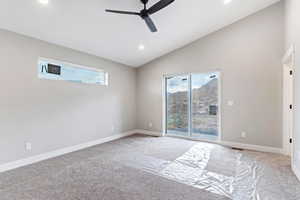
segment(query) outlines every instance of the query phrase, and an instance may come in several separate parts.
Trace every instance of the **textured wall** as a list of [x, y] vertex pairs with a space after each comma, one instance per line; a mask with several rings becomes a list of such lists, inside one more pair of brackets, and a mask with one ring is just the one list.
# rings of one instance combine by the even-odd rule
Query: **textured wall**
[[[137, 91], [138, 99], [137, 120], [138, 128], [154, 131], [162, 131], [162, 107], [163, 99], [162, 94], [163, 88], [162, 81], [163, 75], [174, 74], [188, 72], [205, 72], [219, 70], [222, 72], [222, 139], [226, 141], [230, 141], [275, 147], [282, 147], [282, 72], [281, 60], [284, 52], [284, 14], [283, 3], [278, 3], [206, 37], [202, 38], [183, 48], [175, 51], [152, 62], [138, 69], [137, 76]], [[226, 105], [228, 100], [232, 100], [236, 103], [232, 108]], [[241, 131], [247, 131], [247, 138], [241, 138]], [[153, 128], [148, 127], [149, 122], [153, 122]]]
[[[136, 118], [135, 87], [136, 73], [134, 69], [115, 63], [89, 55], [19, 35], [8, 31], [0, 30], [0, 75], [1, 73], [0, 83], [0, 164], [82, 143], [91, 141], [134, 129]], [[109, 74], [109, 87], [92, 85], [88, 85], [62, 81], [39, 80], [37, 77], [37, 61], [39, 56], [49, 58], [60, 60], [77, 64], [106, 70]], [[25, 142], [32, 142], [32, 152], [25, 151]], [[113, 125], [116, 129], [113, 131]]]

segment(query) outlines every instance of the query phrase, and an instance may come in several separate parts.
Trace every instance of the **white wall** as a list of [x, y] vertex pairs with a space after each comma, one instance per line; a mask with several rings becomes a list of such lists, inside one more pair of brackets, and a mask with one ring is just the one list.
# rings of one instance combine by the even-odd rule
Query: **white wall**
[[300, 105], [299, 107], [300, 101], [300, 74], [299, 76], [300, 70], [300, 0], [285, 0], [286, 7], [285, 5], [286, 21], [286, 50], [292, 45], [296, 46], [295, 47], [296, 52], [295, 69], [295, 84], [294, 82], [295, 88], [294, 87], [295, 95], [295, 104], [294, 109], [295, 107], [294, 126], [294, 153], [295, 151], [294, 160], [294, 169], [300, 179]]
[[[282, 148], [282, 72], [281, 61], [284, 51], [284, 15], [283, 3], [278, 3], [234, 24], [197, 41], [181, 49], [177, 50], [150, 63], [138, 69], [137, 76], [137, 94], [138, 98], [137, 121], [138, 128], [153, 131], [162, 131], [162, 104], [163, 100], [162, 95], [162, 79], [163, 75], [189, 72], [202, 72], [213, 71], [219, 69], [222, 73], [222, 140], [259, 145]], [[234, 100], [235, 104], [232, 108], [226, 105], [227, 100]], [[241, 131], [247, 131], [247, 138], [241, 138]], [[149, 122], [153, 122], [153, 128], [148, 127]]]
[[[91, 141], [134, 129], [136, 120], [135, 86], [136, 74], [135, 69], [96, 57], [44, 42], [16, 34], [11, 32], [0, 30], [0, 72], [1, 76], [0, 81], [0, 164], [67, 147], [86, 142]], [[39, 80], [37, 77], [37, 61], [39, 56], [60, 60], [77, 64], [106, 70], [109, 74], [109, 87], [74, 83], [62, 81]], [[32, 142], [32, 152], [26, 152], [24, 146], [25, 142]], [[115, 132], [112, 131], [112, 126], [115, 126]]]

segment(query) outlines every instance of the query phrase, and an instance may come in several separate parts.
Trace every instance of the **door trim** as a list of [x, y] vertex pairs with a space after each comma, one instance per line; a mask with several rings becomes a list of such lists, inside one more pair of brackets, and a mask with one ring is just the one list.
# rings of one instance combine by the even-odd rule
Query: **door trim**
[[294, 107], [293, 96], [293, 75], [290, 75], [290, 72], [294, 73], [293, 69], [288, 66], [284, 65], [283, 68], [283, 148], [286, 155], [292, 156], [293, 152], [292, 151], [293, 146], [291, 142], [288, 140], [292, 139], [293, 141], [293, 111]]
[[[216, 70], [208, 71], [202, 71], [187, 73], [167, 74], [163, 75], [162, 80], [162, 116], [162, 136], [166, 136], [167, 132], [167, 124], [166, 126], [167, 120], [167, 114], [166, 110], [167, 106], [167, 96], [166, 94], [167, 78], [174, 76], [185, 76], [183, 75], [189, 76], [189, 87], [191, 87], [190, 81], [190, 75], [195, 74], [201, 74], [218, 73], [219, 77], [218, 84], [218, 113], [218, 122], [219, 120], [218, 127], [218, 135], [217, 140], [210, 142], [218, 142], [222, 141], [222, 84], [222, 79], [223, 75], [221, 70], [217, 69]], [[200, 140], [202, 139], [197, 139], [191, 137], [187, 137], [181, 136], [188, 139]], [[191, 95], [189, 90], [189, 99]], [[189, 111], [189, 117], [190, 115], [190, 109]], [[189, 124], [189, 130], [190, 128], [191, 124], [190, 126]]]
[[[284, 154], [289, 155], [292, 157], [292, 163], [293, 165], [294, 145], [294, 141], [293, 141], [291, 145], [288, 143], [290, 137], [294, 140], [294, 131], [293, 123], [289, 124], [289, 122], [287, 122], [287, 116], [291, 115], [290, 117], [292, 120], [292, 122], [294, 121], [294, 99], [290, 100], [293, 107], [292, 111], [289, 108], [289, 104], [290, 104], [287, 100], [285, 96], [286, 90], [285, 86], [289, 80], [285, 78], [286, 70], [291, 70], [293, 71], [293, 75], [291, 77], [293, 82], [294, 82], [294, 78], [295, 51], [293, 44], [287, 51], [282, 60], [283, 70], [283, 148]], [[294, 85], [292, 82], [292, 88], [291, 90], [293, 98], [294, 98]], [[286, 128], [290, 126], [291, 131], [290, 131]]]

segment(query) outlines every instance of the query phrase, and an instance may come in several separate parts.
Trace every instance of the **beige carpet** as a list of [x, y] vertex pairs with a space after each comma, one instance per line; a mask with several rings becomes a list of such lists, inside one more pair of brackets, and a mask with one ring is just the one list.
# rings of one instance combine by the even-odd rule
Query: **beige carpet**
[[300, 200], [300, 184], [290, 170], [290, 161], [287, 157], [280, 155], [246, 151], [239, 152], [217, 145], [167, 137], [159, 138], [135, 135], [129, 137], [45, 161], [36, 164], [0, 174], [0, 200], [7, 200], [141, 200], [198, 200], [225, 199], [248, 200], [252, 199], [263, 200]]

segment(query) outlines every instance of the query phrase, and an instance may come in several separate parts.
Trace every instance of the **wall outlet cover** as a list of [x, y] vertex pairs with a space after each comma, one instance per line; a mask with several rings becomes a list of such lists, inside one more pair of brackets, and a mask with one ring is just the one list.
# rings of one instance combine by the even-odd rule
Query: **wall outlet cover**
[[32, 149], [32, 144], [30, 142], [26, 142], [25, 144], [25, 148], [27, 151], [31, 151]]
[[234, 105], [234, 101], [230, 100], [227, 102], [228, 106], [233, 106]]
[[152, 122], [149, 122], [148, 126], [150, 127], [148, 128], [152, 128], [153, 126]]
[[247, 137], [247, 133], [246, 132], [242, 132], [241, 135], [242, 138], [246, 138]]

